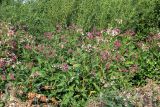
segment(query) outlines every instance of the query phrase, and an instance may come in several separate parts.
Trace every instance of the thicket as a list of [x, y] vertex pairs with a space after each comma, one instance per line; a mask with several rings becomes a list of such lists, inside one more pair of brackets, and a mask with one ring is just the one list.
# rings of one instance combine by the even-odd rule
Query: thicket
[[9, 0], [5, 1], [1, 0], [0, 15], [0, 19], [5, 20], [13, 24], [27, 25], [29, 27], [29, 31], [33, 33], [42, 33], [46, 31], [54, 31], [57, 24], [61, 24], [65, 27], [74, 24], [78, 26], [83, 28], [86, 32], [96, 27], [98, 29], [104, 29], [110, 27], [115, 27], [123, 29], [123, 30], [128, 29], [132, 29], [138, 32], [148, 32], [152, 30], [157, 31], [160, 25], [160, 1], [158, 0], [102, 0], [66, 0], [31, 0], [25, 3], [21, 0], [14, 2], [13, 1], [15, 0]]

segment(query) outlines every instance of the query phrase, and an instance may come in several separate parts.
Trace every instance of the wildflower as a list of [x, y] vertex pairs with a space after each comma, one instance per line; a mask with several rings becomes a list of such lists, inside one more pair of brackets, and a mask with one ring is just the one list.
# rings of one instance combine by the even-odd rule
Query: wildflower
[[86, 51], [89, 52], [91, 52], [93, 49], [92, 45], [90, 44], [89, 43], [86, 47]]
[[105, 68], [106, 66], [106, 70], [109, 70], [110, 68], [110, 64], [106, 64]]
[[89, 32], [88, 31], [87, 36], [89, 39], [93, 39], [94, 37], [93, 33]]
[[102, 34], [101, 32], [96, 32], [96, 36], [100, 37]]
[[6, 63], [4, 59], [0, 59], [0, 68], [3, 68], [4, 67]]
[[28, 50], [31, 50], [32, 48], [28, 43], [27, 46], [26, 44], [24, 48]]
[[135, 36], [136, 33], [132, 30], [127, 30], [125, 33], [126, 35]]
[[103, 60], [107, 60], [109, 57], [109, 52], [108, 51], [104, 51], [100, 53], [102, 61]]
[[119, 30], [121, 29], [116, 28], [114, 29], [107, 29], [106, 31], [108, 35], [114, 36], [119, 35], [121, 31]]
[[8, 36], [12, 36], [15, 35], [15, 31], [13, 30], [9, 30], [7, 34]]
[[13, 62], [16, 62], [17, 58], [17, 56], [15, 55], [13, 55], [12, 58], [11, 58]]
[[6, 80], [6, 76], [4, 74], [2, 75], [1, 76], [2, 80]]
[[10, 79], [12, 80], [15, 80], [15, 77], [13, 73], [8, 74], [10, 75]]
[[117, 29], [113, 29], [112, 32], [112, 36], [116, 36], [116, 35], [120, 34], [121, 30], [120, 32], [120, 29], [116, 28]]
[[63, 71], [68, 71], [69, 69], [69, 65], [65, 63], [64, 65], [63, 63], [61, 67]]
[[117, 39], [114, 43], [114, 45], [116, 48], [117, 49], [121, 47], [121, 42], [118, 40]]
[[121, 55], [117, 53], [114, 60], [118, 62], [119, 61], [121, 60], [122, 56]]

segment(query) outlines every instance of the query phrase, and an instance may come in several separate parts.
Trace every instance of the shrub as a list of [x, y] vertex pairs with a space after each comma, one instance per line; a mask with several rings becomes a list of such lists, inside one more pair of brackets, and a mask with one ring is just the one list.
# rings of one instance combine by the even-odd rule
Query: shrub
[[40, 0], [32, 1], [25, 3], [17, 3], [19, 2], [8, 4], [2, 3], [1, 10], [1, 16], [0, 14], [1, 19], [4, 19], [14, 24], [15, 23], [24, 23], [28, 25], [30, 29], [30, 32], [38, 33], [42, 33], [45, 31], [54, 31], [55, 29], [56, 24], [61, 24], [65, 26], [68, 26], [74, 23], [75, 24], [81, 27], [86, 31], [90, 30], [95, 27], [97, 28], [101, 28], [116, 27], [124, 29], [131, 28], [141, 32], [149, 32], [151, 28], [156, 30], [160, 22], [159, 21], [159, 1], [157, 0], [148, 1], [144, 0], [139, 0], [141, 1], [136, 0], [132, 1], [124, 0], [123, 1], [119, 0], [115, 1], [116, 0], [98, 0], [100, 1], [92, 0], [67, 0], [69, 1], [61, 0]]

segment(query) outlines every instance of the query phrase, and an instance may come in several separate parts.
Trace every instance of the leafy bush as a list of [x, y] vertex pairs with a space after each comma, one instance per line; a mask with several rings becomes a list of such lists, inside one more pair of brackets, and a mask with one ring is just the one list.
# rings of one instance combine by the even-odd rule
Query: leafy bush
[[67, 0], [69, 1], [61, 0], [37, 0], [35, 1], [31, 1], [24, 4], [18, 3], [13, 3], [9, 5], [3, 4], [2, 3], [1, 10], [1, 18], [6, 20], [14, 24], [15, 23], [24, 23], [28, 25], [31, 32], [38, 33], [42, 33], [46, 31], [54, 31], [57, 24], [61, 24], [65, 26], [68, 26], [72, 24], [76, 24], [76, 25], [81, 27], [86, 31], [90, 30], [95, 27], [100, 28], [116, 27], [124, 29], [131, 28], [137, 30], [135, 31], [148, 32], [153, 28], [156, 30], [159, 25], [160, 21], [159, 20], [159, 1], [157, 0], [148, 1], [144, 0], [136, 1], [137, 0], [132, 1], [124, 0], [123, 1], [119, 0], [118, 1], [112, 0], [98, 0], [100, 1], [92, 0]]

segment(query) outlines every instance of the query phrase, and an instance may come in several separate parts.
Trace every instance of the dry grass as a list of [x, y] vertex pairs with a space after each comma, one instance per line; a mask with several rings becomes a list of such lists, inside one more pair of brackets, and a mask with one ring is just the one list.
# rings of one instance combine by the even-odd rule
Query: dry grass
[[[35, 93], [31, 93], [31, 92], [27, 94], [28, 98], [26, 101], [26, 102], [21, 101], [18, 97], [17, 99], [17, 95], [22, 94], [26, 94], [24, 93], [23, 93], [21, 89], [19, 87], [18, 89], [14, 87], [12, 83], [8, 83], [7, 85], [6, 83], [5, 92], [0, 92], [0, 101], [2, 101], [4, 103], [5, 107], [33, 107], [37, 106], [35, 107], [40, 107], [40, 105], [43, 105], [43, 107], [54, 106], [56, 107], [57, 106], [59, 102], [54, 98], [51, 98], [51, 100], [48, 99], [47, 96], [40, 94]], [[37, 99], [37, 101], [38, 102], [34, 103], [35, 101], [33, 100]]]
[[[150, 80], [148, 80], [148, 84], [142, 87], [136, 87], [129, 91], [124, 91], [120, 93], [119, 94], [118, 96], [122, 97], [124, 101], [128, 101], [132, 103], [131, 104], [135, 107], [160, 107], [160, 85], [155, 83], [154, 81]], [[105, 106], [106, 102], [104, 101], [94, 100], [90, 100], [87, 105], [87, 107], [107, 107]], [[128, 107], [127, 105], [126, 107]]]

